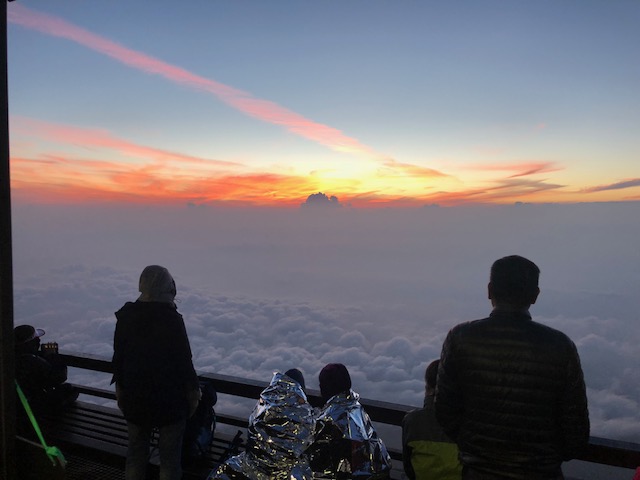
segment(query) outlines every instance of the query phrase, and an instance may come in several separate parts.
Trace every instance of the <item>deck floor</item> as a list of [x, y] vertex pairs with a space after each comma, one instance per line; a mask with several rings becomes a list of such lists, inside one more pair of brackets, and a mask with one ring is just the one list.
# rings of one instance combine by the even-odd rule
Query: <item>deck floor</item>
[[124, 470], [90, 459], [74, 455], [67, 454], [65, 457], [67, 461], [66, 470], [66, 479], [69, 480], [124, 480]]

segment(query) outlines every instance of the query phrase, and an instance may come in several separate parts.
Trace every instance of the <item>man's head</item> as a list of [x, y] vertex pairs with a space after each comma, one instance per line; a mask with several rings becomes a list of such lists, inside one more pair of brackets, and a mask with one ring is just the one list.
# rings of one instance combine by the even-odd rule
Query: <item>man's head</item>
[[348, 371], [345, 365], [338, 363], [329, 363], [321, 371], [319, 375], [319, 384], [322, 398], [325, 401], [338, 394], [347, 391], [351, 388], [351, 379]]
[[488, 296], [494, 306], [501, 306], [515, 308], [526, 308], [535, 303], [540, 291], [538, 285], [540, 270], [534, 263], [523, 257], [516, 255], [511, 255], [495, 261], [491, 268], [490, 281], [488, 287]]

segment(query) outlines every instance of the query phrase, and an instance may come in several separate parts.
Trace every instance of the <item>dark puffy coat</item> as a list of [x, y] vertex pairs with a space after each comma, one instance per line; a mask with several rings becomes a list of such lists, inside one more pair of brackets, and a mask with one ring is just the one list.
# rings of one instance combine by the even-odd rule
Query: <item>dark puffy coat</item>
[[182, 316], [177, 311], [173, 303], [163, 302], [138, 302], [127, 302], [116, 314], [117, 321], [114, 338], [114, 350], [113, 361], [114, 371], [113, 380], [119, 388], [119, 403], [126, 419], [134, 424], [160, 426], [174, 423], [187, 417], [188, 407], [187, 392], [198, 387], [198, 379], [192, 363], [191, 351]]
[[577, 350], [573, 342], [563, 333], [532, 321], [527, 311], [513, 312], [494, 310], [489, 318], [458, 325], [450, 331], [443, 345], [436, 394], [436, 416], [446, 433], [458, 443], [462, 464], [475, 471], [496, 475], [490, 478], [534, 479], [555, 478], [561, 474], [560, 462], [573, 458], [588, 443], [589, 425], [584, 379]]

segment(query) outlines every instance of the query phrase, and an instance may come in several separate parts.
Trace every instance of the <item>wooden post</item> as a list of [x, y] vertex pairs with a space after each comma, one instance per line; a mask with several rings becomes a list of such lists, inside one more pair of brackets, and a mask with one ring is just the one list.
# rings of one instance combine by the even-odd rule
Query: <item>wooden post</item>
[[13, 334], [13, 298], [11, 212], [11, 200], [9, 162], [8, 86], [7, 73], [7, 2], [2, 0], [0, 8], [0, 96], [1, 100], [0, 105], [0, 416], [0, 480], [12, 480], [16, 479], [15, 462], [15, 395], [14, 378], [15, 374]]

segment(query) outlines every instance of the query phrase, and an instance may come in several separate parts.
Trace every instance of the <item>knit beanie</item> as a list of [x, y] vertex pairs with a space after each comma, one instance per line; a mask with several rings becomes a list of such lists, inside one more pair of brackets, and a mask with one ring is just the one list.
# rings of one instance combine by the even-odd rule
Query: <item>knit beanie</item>
[[321, 395], [325, 401], [338, 394], [351, 389], [351, 379], [348, 371], [345, 365], [338, 363], [332, 363], [326, 365], [321, 371], [319, 375], [319, 382]]

